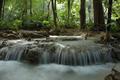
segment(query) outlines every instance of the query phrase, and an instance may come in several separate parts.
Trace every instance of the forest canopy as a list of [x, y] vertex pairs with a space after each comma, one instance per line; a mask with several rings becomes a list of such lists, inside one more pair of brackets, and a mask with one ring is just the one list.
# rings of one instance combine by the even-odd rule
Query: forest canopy
[[0, 0], [0, 29], [24, 29], [22, 28], [26, 29], [38, 27], [42, 27], [59, 28], [76, 28], [94, 30], [105, 30], [110, 24], [111, 31], [120, 31], [120, 0]]

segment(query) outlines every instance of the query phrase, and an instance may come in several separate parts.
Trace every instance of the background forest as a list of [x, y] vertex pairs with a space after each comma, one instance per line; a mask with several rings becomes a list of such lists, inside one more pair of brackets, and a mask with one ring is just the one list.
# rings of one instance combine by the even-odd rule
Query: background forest
[[110, 30], [114, 32], [119, 31], [120, 31], [120, 0], [0, 0], [0, 29], [12, 29], [16, 30], [23, 29], [35, 29], [44, 27], [47, 28], [53, 28], [57, 29], [66, 28], [75, 28], [91, 30], [99, 31], [108, 30], [110, 26]]

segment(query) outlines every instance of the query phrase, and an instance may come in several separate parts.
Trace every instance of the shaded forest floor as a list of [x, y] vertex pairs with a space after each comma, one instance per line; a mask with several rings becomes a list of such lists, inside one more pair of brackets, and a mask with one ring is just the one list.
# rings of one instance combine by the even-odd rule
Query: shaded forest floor
[[[78, 29], [63, 29], [59, 30], [45, 29], [41, 29], [39, 30], [17, 30], [19, 31], [11, 30], [0, 30], [0, 39], [14, 39], [29, 38], [42, 38], [49, 37], [51, 35], [55, 35], [70, 36], [79, 36], [84, 35], [84, 38], [86, 34], [88, 36], [86, 37], [91, 37], [102, 38], [100, 37], [105, 36], [105, 32], [95, 31], [81, 31]], [[116, 39], [120, 40], [120, 32], [115, 32], [117, 33], [110, 33], [111, 37], [114, 38], [118, 38]]]

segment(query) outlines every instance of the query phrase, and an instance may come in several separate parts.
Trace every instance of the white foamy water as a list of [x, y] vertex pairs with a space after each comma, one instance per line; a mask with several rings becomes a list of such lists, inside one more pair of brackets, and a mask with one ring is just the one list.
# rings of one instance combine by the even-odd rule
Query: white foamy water
[[[0, 80], [104, 80], [104, 77], [110, 73], [111, 69], [112, 68], [114, 64], [111, 63], [102, 65], [83, 66], [72, 67], [68, 66], [53, 64], [41, 65], [37, 65], [35, 66], [27, 64], [14, 61], [0, 61]], [[118, 66], [118, 70], [120, 66], [119, 63], [116, 67], [117, 68]]]

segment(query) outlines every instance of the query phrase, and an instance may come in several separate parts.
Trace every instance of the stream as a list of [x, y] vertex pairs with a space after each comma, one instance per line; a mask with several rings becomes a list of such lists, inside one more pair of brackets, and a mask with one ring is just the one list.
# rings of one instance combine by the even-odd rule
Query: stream
[[[109, 46], [105, 46], [101, 44], [97, 44], [92, 40], [88, 40], [68, 41], [47, 41], [44, 39], [35, 39], [31, 41], [27, 41], [27, 40], [22, 39], [20, 40], [9, 40], [7, 41], [5, 46], [0, 49], [0, 60], [1, 58], [0, 65], [0, 80], [104, 80], [105, 76], [106, 76], [111, 73], [111, 70], [115, 64], [112, 59], [111, 54], [111, 47]], [[116, 63], [115, 69], [119, 71], [120, 71], [120, 63]], [[38, 62], [37, 65], [30, 64], [27, 62], [26, 61]]]
[[[0, 61], [0, 80], [104, 80], [104, 77], [110, 73], [111, 69], [112, 68], [114, 64], [110, 63], [105, 64], [101, 65], [84, 66], [76, 66], [76, 67], [60, 65], [56, 64], [52, 64], [40, 65], [35, 66], [31, 65], [18, 62], [14, 61], [10, 61], [4, 62], [5, 61]], [[116, 69], [119, 69], [120, 71], [119, 65], [120, 67], [120, 64], [117, 64]]]

